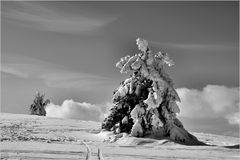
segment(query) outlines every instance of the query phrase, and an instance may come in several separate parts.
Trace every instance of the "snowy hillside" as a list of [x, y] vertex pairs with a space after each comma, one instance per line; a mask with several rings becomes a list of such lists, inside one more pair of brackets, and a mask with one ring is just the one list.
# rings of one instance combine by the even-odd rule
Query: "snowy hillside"
[[108, 160], [126, 159], [130, 160], [133, 159], [137, 160], [144, 159], [160, 159], [164, 160], [171, 159], [226, 159], [239, 159], [240, 157], [239, 149], [237, 149], [240, 138], [201, 133], [193, 133], [199, 140], [211, 145], [217, 145], [215, 146], [186, 146], [174, 143], [167, 140], [158, 140], [147, 138], [122, 137], [115, 142], [110, 143], [107, 139], [110, 134], [109, 132], [100, 133], [100, 123], [87, 121], [51, 118], [27, 115], [0, 113], [1, 140], [0, 144], [1, 155], [1, 159], [53, 159], [62, 159], [66, 160], [83, 159], [103, 159]]

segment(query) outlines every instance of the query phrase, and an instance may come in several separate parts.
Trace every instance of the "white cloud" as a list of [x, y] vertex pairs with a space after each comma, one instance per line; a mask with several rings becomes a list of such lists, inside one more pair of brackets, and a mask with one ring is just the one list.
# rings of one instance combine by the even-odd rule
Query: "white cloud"
[[61, 104], [63, 105], [56, 105], [52, 103], [46, 106], [46, 112], [47, 112], [46, 116], [49, 117], [67, 118], [72, 119], [89, 120], [94, 121], [98, 121], [102, 120], [103, 115], [101, 109], [101, 107], [96, 105], [84, 102], [83, 103], [77, 102], [72, 101], [74, 100], [66, 100]]
[[214, 118], [221, 117], [225, 118], [230, 121], [229, 122], [230, 124], [234, 124], [239, 123], [240, 118], [236, 112], [240, 111], [239, 110], [239, 87], [231, 88], [229, 88], [225, 86], [211, 85], [207, 85], [207, 86], [202, 89], [204, 90], [189, 89], [185, 88], [181, 88], [177, 89], [177, 91], [180, 97], [182, 102], [178, 104], [180, 108], [181, 111], [180, 116], [192, 118]]
[[5, 73], [9, 74], [14, 75], [21, 78], [28, 78], [29, 75], [28, 74], [17, 69], [8, 65], [4, 64], [2, 64], [1, 67], [1, 72], [4, 73]]
[[48, 62], [25, 56], [21, 56], [12, 54], [7, 54], [5, 53], [3, 59], [4, 57], [4, 62], [1, 66], [1, 72], [6, 73], [17, 76], [23, 78], [34, 78], [42, 80], [45, 85], [49, 87], [60, 88], [65, 88], [63, 89], [70, 88], [77, 88], [85, 91], [88, 90], [96, 88], [96, 86], [104, 85], [108, 85], [112, 83], [112, 81], [108, 77], [89, 73], [79, 72], [74, 72], [66, 69], [61, 66], [53, 64]]
[[110, 83], [110, 80], [108, 78], [92, 74], [83, 73], [79, 72], [70, 72], [62, 71], [60, 72], [54, 72], [40, 75], [39, 78], [44, 80], [45, 84], [50, 87], [61, 88], [81, 88], [81, 90], [87, 90], [96, 85], [102, 84], [106, 84]]
[[89, 31], [92, 31], [99, 28], [104, 26], [109, 23], [117, 19], [117, 16], [112, 16], [107, 15], [101, 16], [100, 12], [97, 16], [87, 16], [86, 14], [82, 14], [82, 9], [79, 14], [75, 13], [75, 14], [72, 13], [62, 12], [55, 8], [51, 7], [45, 5], [45, 6], [40, 3], [24, 2], [22, 2], [18, 3], [14, 3], [17, 7], [13, 9], [9, 8], [4, 8], [5, 10], [3, 12], [3, 17], [6, 17], [15, 20], [16, 22], [21, 21], [25, 23], [18, 23], [27, 27], [31, 27], [35, 29], [46, 31], [66, 33], [85, 33]]
[[9, 53], [3, 53], [1, 59], [2, 57], [1, 71], [6, 73], [11, 74], [18, 76], [22, 78], [30, 78], [43, 73], [50, 72], [54, 72], [58, 66], [52, 64], [45, 61], [40, 60], [35, 58], [32, 58], [28, 56], [20, 55]]
[[233, 124], [237, 124], [240, 125], [240, 112], [236, 112], [236, 113], [231, 114], [225, 117], [227, 118], [229, 123], [235, 125]]
[[[224, 118], [228, 120], [229, 124], [240, 124], [239, 103], [239, 87], [233, 88], [229, 88], [224, 86], [212, 85], [208, 85], [201, 90], [182, 88], [176, 89], [181, 99], [181, 103], [178, 103], [181, 111], [179, 116], [191, 118]], [[75, 102], [72, 100], [65, 100], [61, 105], [49, 104], [46, 108], [47, 116], [51, 117], [68, 118], [99, 121], [103, 120], [103, 117], [107, 115], [108, 110], [113, 103], [107, 103], [103, 105], [98, 105], [82, 102], [84, 103]]]
[[198, 49], [205, 50], [212, 50], [210, 51], [214, 50], [217, 51], [222, 50], [220, 51], [225, 50], [229, 50], [227, 51], [231, 50], [236, 49], [236, 46], [228, 44], [202, 44], [186, 43], [178, 43], [166, 42], [150, 41], [148, 42], [154, 46], [158, 46], [162, 47], [164, 46], [168, 48], [172, 48], [188, 50], [200, 50]]

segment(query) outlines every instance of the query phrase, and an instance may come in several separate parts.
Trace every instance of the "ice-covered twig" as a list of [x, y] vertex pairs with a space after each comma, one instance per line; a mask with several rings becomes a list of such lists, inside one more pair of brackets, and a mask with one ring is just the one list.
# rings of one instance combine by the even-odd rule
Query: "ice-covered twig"
[[158, 52], [155, 56], [155, 57], [160, 59], [169, 66], [173, 66], [174, 65], [174, 61], [171, 59], [170, 58], [168, 55], [168, 53]]
[[139, 38], [136, 40], [136, 44], [138, 45], [138, 49], [144, 52], [146, 52], [148, 48], [148, 42], [146, 40]]

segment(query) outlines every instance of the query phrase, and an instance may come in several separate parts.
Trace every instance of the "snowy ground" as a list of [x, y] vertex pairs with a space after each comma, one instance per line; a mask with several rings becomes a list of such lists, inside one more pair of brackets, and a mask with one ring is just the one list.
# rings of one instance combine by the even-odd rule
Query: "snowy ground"
[[96, 159], [115, 160], [122, 159], [126, 160], [155, 159], [160, 160], [187, 159], [191, 160], [212, 159], [227, 159], [227, 160], [240, 158], [240, 154], [239, 149], [236, 149], [240, 138], [201, 133], [193, 133], [200, 140], [208, 144], [215, 145], [217, 146], [187, 146], [181, 145], [165, 140], [158, 140], [146, 138], [123, 137], [112, 143], [106, 141], [107, 137], [111, 134], [107, 132], [100, 133], [100, 123], [95, 122], [75, 120], [51, 118], [27, 115], [0, 113], [0, 125], [1, 129], [0, 144], [1, 159], [32, 159], [30, 160], [55, 159], [73, 160], [76, 159], [87, 159], [91, 160]]

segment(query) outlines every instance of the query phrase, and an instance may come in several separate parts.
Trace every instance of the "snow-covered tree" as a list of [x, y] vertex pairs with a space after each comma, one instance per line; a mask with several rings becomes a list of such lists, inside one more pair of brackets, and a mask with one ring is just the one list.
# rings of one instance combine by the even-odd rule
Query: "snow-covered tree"
[[33, 104], [30, 105], [30, 114], [33, 115], [46, 116], [45, 106], [50, 103], [50, 100], [49, 99], [45, 100], [44, 99], [45, 94], [41, 94], [41, 93], [37, 91], [35, 95], [35, 97], [33, 101]]
[[164, 69], [164, 64], [170, 66], [174, 65], [173, 60], [169, 58], [168, 54], [164, 52], [153, 53], [149, 47], [146, 40], [138, 38], [136, 43], [140, 52], [140, 53], [130, 56], [123, 57], [116, 65], [120, 70], [121, 73], [130, 73], [130, 78], [123, 81], [113, 94], [113, 101], [114, 105], [110, 110], [109, 114], [102, 123], [102, 128], [108, 130], [112, 130], [116, 133], [122, 132], [126, 132], [135, 137], [151, 136], [160, 138], [167, 137], [176, 142], [187, 144], [200, 144], [196, 137], [195, 137], [185, 130], [183, 125], [176, 116], [180, 111], [180, 110], [176, 102], [180, 102], [180, 99], [175, 89], [174, 89], [172, 80]]

